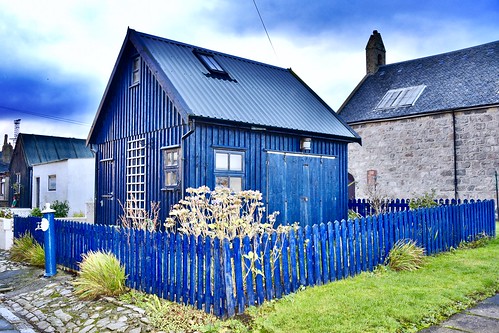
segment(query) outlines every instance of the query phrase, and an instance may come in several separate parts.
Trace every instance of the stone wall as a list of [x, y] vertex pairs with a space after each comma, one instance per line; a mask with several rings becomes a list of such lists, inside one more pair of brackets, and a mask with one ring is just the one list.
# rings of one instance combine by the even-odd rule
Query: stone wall
[[[452, 112], [395, 120], [351, 125], [362, 138], [363, 145], [349, 144], [349, 171], [356, 180], [356, 198], [367, 198], [367, 170], [377, 170], [377, 190], [384, 196], [392, 198], [405, 198], [418, 196], [435, 188], [437, 197], [444, 198], [454, 198], [455, 189], [454, 162], [454, 125]], [[457, 191], [459, 199], [476, 199], [495, 198], [495, 170], [499, 171], [499, 107], [493, 107], [486, 109], [455, 112], [457, 176]]]

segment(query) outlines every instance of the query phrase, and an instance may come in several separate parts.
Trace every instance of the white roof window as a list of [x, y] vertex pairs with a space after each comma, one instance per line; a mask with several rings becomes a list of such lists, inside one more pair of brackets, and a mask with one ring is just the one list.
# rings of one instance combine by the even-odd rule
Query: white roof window
[[407, 88], [392, 89], [387, 92], [378, 104], [375, 109], [378, 110], [402, 107], [412, 106], [416, 101], [424, 90], [426, 86], [424, 85], [418, 85], [420, 86], [405, 87]]

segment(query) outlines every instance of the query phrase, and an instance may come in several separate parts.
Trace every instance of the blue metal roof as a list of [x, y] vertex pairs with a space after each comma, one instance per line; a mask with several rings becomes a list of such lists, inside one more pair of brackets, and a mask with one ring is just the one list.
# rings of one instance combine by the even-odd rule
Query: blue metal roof
[[[349, 123], [409, 116], [455, 109], [499, 104], [499, 41], [491, 43], [443, 54], [388, 65], [380, 66], [377, 72], [364, 78], [340, 109], [339, 114], [345, 121]], [[413, 106], [379, 110], [374, 109], [388, 90], [408, 87], [424, 85], [427, 86]]]
[[[163, 80], [171, 85], [166, 90], [176, 94], [173, 98], [179, 101], [187, 115], [242, 123], [265, 127], [274, 127], [336, 136], [351, 141], [360, 141], [358, 135], [302, 81], [289, 69], [285, 69], [214, 51], [130, 30], [128, 36], [135, 47], [148, 64]], [[208, 70], [195, 54], [195, 50], [211, 54], [228, 74], [228, 76], [215, 75]]]
[[22, 146], [27, 164], [30, 166], [37, 164], [73, 158], [92, 158], [93, 154], [87, 145], [84, 139], [80, 139], [28, 134], [20, 133], [17, 141], [16, 148], [20, 145]]

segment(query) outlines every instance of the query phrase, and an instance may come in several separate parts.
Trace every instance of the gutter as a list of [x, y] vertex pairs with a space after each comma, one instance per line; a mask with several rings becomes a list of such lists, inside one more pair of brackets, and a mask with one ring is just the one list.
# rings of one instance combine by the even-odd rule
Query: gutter
[[452, 110], [452, 114], [453, 132], [453, 150], [454, 170], [454, 197], [456, 201], [458, 198], [458, 186], [457, 165], [457, 147], [456, 126], [456, 119], [455, 110]]
[[181, 140], [182, 160], [181, 170], [180, 171], [182, 179], [182, 183], [180, 187], [181, 191], [181, 198], [182, 200], [185, 196], [185, 182], [183, 168], [184, 170], [184, 157], [183, 159], [184, 154], [183, 152], [186, 147], [185, 147], [184, 143], [187, 138], [195, 132], [195, 127], [196, 127], [195, 123], [195, 119], [190, 119], [188, 126], [189, 130], [183, 135], [182, 134]]

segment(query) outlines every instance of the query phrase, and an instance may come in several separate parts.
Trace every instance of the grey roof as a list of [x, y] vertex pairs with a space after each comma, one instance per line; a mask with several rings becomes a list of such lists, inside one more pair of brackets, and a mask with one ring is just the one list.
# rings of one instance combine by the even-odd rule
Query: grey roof
[[[160, 83], [170, 86], [165, 88], [179, 104], [187, 116], [201, 117], [249, 124], [264, 127], [274, 127], [336, 136], [351, 141], [360, 141], [358, 135], [290, 69], [281, 68], [218, 52], [142, 33], [129, 29], [127, 36], [152, 69], [161, 77]], [[210, 73], [192, 51], [202, 51], [212, 55], [228, 74], [225, 78]]]
[[[456, 109], [499, 104], [499, 41], [491, 43], [447, 53], [388, 65], [380, 66], [377, 72], [364, 78], [352, 93], [339, 111], [340, 116], [349, 123], [408, 116]], [[377, 105], [388, 90], [409, 87], [418, 85], [425, 85], [426, 87], [417, 101], [412, 106], [381, 110], [375, 110]]]
[[93, 154], [87, 145], [84, 139], [69, 138], [20, 133], [17, 140], [16, 149], [21, 144], [23, 148], [27, 164], [31, 166], [37, 164], [73, 158], [92, 158]]

